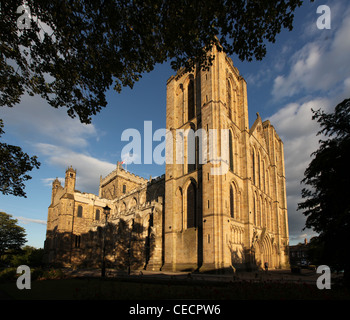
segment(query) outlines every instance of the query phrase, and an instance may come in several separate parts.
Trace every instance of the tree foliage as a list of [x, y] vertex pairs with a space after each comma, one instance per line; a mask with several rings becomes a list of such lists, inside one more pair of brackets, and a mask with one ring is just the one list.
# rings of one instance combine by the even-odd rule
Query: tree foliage
[[243, 60], [262, 59], [266, 53], [266, 41], [274, 42], [277, 34], [284, 28], [291, 30], [295, 9], [302, 4], [303, 0], [230, 0], [199, 0], [195, 1], [181, 0], [135, 0], [131, 1], [97, 0], [80, 1], [76, 0], [55, 1], [39, 0], [27, 1], [32, 17], [29, 29], [18, 30], [17, 22], [19, 15], [15, 9], [22, 4], [22, 0], [5, 1], [2, 4], [2, 18], [0, 22], [1, 37], [0, 64], [0, 106], [12, 106], [19, 102], [21, 96], [25, 93], [42, 95], [54, 108], [67, 107], [70, 117], [78, 116], [82, 122], [89, 123], [94, 115], [107, 105], [105, 94], [106, 90], [113, 86], [119, 93], [124, 85], [131, 87], [146, 72], [150, 72], [156, 64], [170, 60], [174, 69], [182, 67], [191, 68], [197, 63], [206, 67], [214, 57], [208, 55], [210, 48], [215, 45], [229, 54], [236, 54]]
[[322, 111], [313, 111], [313, 118], [320, 124], [321, 129], [318, 133], [319, 135], [323, 134], [326, 139], [320, 141], [320, 145], [317, 151], [313, 152], [314, 157], [305, 171], [305, 178], [301, 181], [309, 187], [302, 189], [302, 197], [306, 200], [298, 205], [299, 210], [303, 210], [303, 214], [307, 217], [306, 223], [306, 227], [315, 230], [319, 235], [319, 241], [323, 246], [323, 258], [325, 262], [337, 269], [345, 269], [348, 273], [350, 264], [348, 244], [348, 236], [350, 232], [350, 193], [349, 189], [350, 175], [350, 99], [346, 99], [337, 105], [333, 113], [327, 114]]
[[40, 248], [36, 248], [29, 246], [24, 246], [21, 250], [21, 252], [11, 255], [10, 256], [8, 260], [8, 265], [15, 267], [17, 267], [20, 265], [27, 265], [31, 267], [31, 268], [36, 267], [41, 267], [43, 263], [42, 262], [44, 253], [44, 249]]
[[[24, 182], [32, 178], [26, 173], [35, 168], [39, 168], [40, 164], [37, 160], [36, 156], [31, 157], [27, 154], [19, 147], [0, 142], [0, 192], [5, 195], [10, 194], [15, 196], [19, 196], [26, 197], [25, 188]], [[0, 139], [3, 132], [4, 134], [2, 120], [0, 118]]]
[[12, 216], [7, 214], [3, 212], [0, 212], [0, 259], [7, 251], [11, 250], [13, 252], [20, 250], [22, 245], [26, 242], [26, 238], [25, 229], [17, 225], [17, 220], [12, 218]]

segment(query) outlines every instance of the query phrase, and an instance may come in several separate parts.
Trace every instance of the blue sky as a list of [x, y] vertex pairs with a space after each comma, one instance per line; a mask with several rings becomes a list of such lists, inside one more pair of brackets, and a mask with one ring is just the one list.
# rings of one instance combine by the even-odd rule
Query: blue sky
[[[305, 219], [301, 212], [296, 211], [297, 203], [301, 201], [301, 181], [305, 170], [310, 161], [310, 154], [318, 148], [317, 124], [311, 120], [311, 108], [332, 111], [334, 106], [350, 95], [350, 3], [346, 0], [341, 1], [316, 1], [312, 3], [306, 2], [296, 12], [293, 32], [282, 31], [275, 43], [267, 45], [267, 55], [262, 61], [242, 62], [232, 55], [233, 62], [247, 82], [249, 119], [249, 125], [252, 126], [258, 111], [264, 120], [269, 119], [284, 142], [290, 239], [290, 243], [294, 244], [314, 235], [311, 230], [303, 230]], [[43, 246], [45, 240], [47, 211], [51, 198], [51, 184], [54, 177], [63, 178], [66, 168], [71, 165], [77, 169], [77, 190], [98, 194], [99, 176], [104, 176], [114, 169], [117, 162], [121, 160], [121, 151], [127, 142], [121, 140], [122, 131], [129, 128], [137, 128], [143, 136], [144, 121], [152, 121], [153, 131], [165, 127], [166, 89], [166, 81], [174, 72], [168, 63], [156, 67], [151, 73], [145, 74], [132, 90], [125, 88], [120, 95], [112, 91], [108, 92], [108, 106], [94, 117], [91, 125], [80, 124], [78, 120], [69, 118], [64, 109], [57, 110], [49, 106], [41, 98], [24, 96], [20, 104], [12, 108], [1, 108], [0, 116], [5, 123], [3, 140], [7, 143], [21, 146], [23, 150], [31, 155], [37, 155], [41, 164], [40, 169], [31, 172], [32, 179], [26, 183], [27, 198], [0, 195], [0, 210], [12, 215], [19, 220], [19, 224], [26, 229], [28, 244], [38, 248]], [[164, 166], [153, 164], [128, 164], [128, 170], [145, 177], [162, 175], [165, 171]], [[315, 12], [319, 5], [328, 5], [331, 10], [331, 30], [316, 28], [316, 22], [320, 15]], [[153, 147], [160, 143], [155, 141]]]

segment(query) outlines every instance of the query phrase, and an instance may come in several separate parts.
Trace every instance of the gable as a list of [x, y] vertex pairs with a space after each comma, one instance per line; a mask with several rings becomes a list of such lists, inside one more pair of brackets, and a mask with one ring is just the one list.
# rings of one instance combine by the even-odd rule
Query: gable
[[256, 140], [268, 154], [268, 146], [264, 132], [262, 120], [259, 114], [260, 113], [257, 113], [257, 117], [255, 121], [249, 131], [250, 140], [251, 139]]

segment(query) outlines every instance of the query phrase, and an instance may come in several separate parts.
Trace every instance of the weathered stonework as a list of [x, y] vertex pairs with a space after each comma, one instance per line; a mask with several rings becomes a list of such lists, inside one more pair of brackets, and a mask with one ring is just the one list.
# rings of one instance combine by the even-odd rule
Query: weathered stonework
[[[99, 265], [101, 261], [103, 237], [106, 241], [106, 255], [111, 267], [124, 268], [129, 265], [135, 269], [206, 271], [219, 270], [248, 269], [260, 267], [267, 261], [270, 268], [282, 268], [288, 266], [288, 228], [286, 194], [283, 143], [268, 120], [263, 122], [258, 113], [254, 124], [249, 128], [246, 83], [225, 53], [216, 51], [213, 65], [206, 71], [197, 69], [190, 73], [180, 71], [167, 81], [167, 98], [166, 127], [172, 134], [175, 143], [176, 133], [183, 129], [184, 149], [180, 151], [174, 142], [172, 148], [174, 163], [167, 163], [165, 175], [157, 179], [148, 180], [125, 171], [120, 165], [106, 177], [100, 180], [99, 196], [75, 191], [76, 172], [70, 167], [66, 172], [64, 188], [57, 179], [53, 183], [52, 198], [48, 213], [47, 236], [45, 247], [47, 262], [69, 265]], [[219, 130], [216, 139], [207, 141], [207, 162], [199, 161], [200, 147], [199, 138], [192, 144], [187, 135], [188, 129], [198, 130], [202, 129], [208, 134], [211, 129], [229, 129], [229, 170], [223, 175], [213, 175], [211, 170], [221, 164], [215, 164], [216, 156], [220, 156], [222, 139]], [[112, 209], [106, 226], [103, 209], [106, 204]], [[189, 164], [191, 148], [195, 149], [195, 164]], [[208, 151], [217, 144], [218, 154], [213, 155]], [[183, 163], [175, 162], [176, 156], [183, 159]]]

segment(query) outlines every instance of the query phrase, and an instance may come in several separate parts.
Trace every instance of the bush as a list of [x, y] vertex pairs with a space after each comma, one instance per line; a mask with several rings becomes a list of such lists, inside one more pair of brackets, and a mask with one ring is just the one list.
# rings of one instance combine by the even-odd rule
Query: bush
[[17, 268], [7, 268], [1, 271], [0, 272], [0, 282], [2, 282], [14, 280], [17, 278]]
[[44, 251], [43, 249], [37, 249], [29, 246], [25, 246], [21, 251], [19, 254], [17, 254], [13, 255], [10, 262], [12, 266], [25, 265], [27, 265], [33, 267], [40, 267], [42, 264], [42, 262]]
[[50, 279], [60, 279], [64, 278], [64, 274], [61, 269], [51, 269], [43, 271], [42, 278], [43, 279], [47, 280]]
[[35, 280], [40, 279], [43, 277], [43, 273], [44, 273], [43, 269], [39, 268], [33, 268], [35, 269], [31, 269], [31, 280]]
[[[31, 274], [31, 280], [42, 280], [59, 279], [63, 279], [64, 277], [64, 273], [59, 269], [51, 269], [45, 270], [41, 268], [30, 268]], [[17, 267], [11, 267], [9, 268], [3, 269], [0, 273], [0, 282], [15, 281], [20, 275], [21, 274], [17, 274]]]

